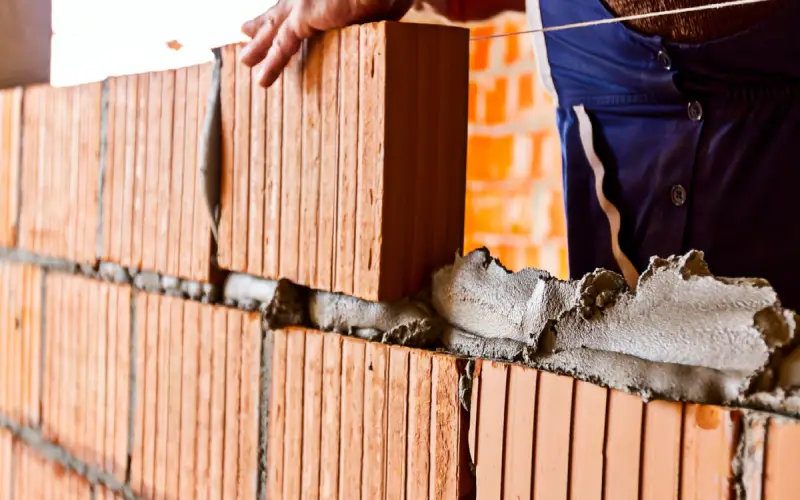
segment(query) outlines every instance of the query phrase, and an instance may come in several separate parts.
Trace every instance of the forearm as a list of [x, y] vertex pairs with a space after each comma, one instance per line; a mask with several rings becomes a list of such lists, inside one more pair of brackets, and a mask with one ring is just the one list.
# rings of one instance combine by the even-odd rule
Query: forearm
[[510, 11], [525, 12], [525, 0], [421, 0], [421, 3], [430, 7], [437, 13], [454, 22], [465, 22], [486, 20], [504, 12]]

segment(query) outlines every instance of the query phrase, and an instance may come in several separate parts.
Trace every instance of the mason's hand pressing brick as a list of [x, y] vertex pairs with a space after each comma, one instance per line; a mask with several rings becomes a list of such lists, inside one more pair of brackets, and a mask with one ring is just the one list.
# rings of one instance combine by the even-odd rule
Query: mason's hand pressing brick
[[252, 67], [264, 60], [265, 64], [258, 77], [259, 84], [268, 87], [272, 85], [300, 47], [303, 40], [310, 38], [314, 33], [348, 26], [356, 23], [380, 20], [399, 20], [411, 7], [413, 0], [331, 0], [327, 1], [301, 0], [281, 0], [266, 12], [243, 25], [242, 31], [253, 39], [241, 56], [242, 62]]

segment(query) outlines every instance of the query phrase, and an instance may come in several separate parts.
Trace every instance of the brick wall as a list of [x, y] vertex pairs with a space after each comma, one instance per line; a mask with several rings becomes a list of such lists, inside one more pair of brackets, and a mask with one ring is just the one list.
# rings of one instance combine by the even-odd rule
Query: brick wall
[[[512, 365], [477, 361], [470, 390], [467, 361], [452, 355], [412, 349], [302, 328], [269, 329], [249, 301], [226, 300], [214, 247], [194, 158], [212, 66], [203, 65], [61, 89], [39, 86], [0, 92], [0, 301], [0, 500], [98, 499], [271, 498], [467, 498], [476, 490], [478, 498], [608, 498], [732, 498], [734, 487], [750, 488], [747, 498], [790, 499], [798, 489], [797, 456], [800, 424], [777, 417], [682, 403], [652, 402], [569, 378]], [[346, 87], [344, 99], [357, 98], [359, 127], [345, 129], [343, 145], [358, 144], [353, 206], [365, 208], [354, 223], [361, 255], [352, 274], [374, 271], [372, 251], [383, 252], [388, 230], [400, 241], [421, 226], [435, 239], [421, 238], [384, 260], [379, 274], [403, 280], [436, 264], [429, 256], [447, 257], [464, 237], [452, 215], [467, 212], [467, 240], [488, 245], [512, 268], [537, 263], [563, 275], [563, 229], [558, 192], [557, 146], [544, 97], [536, 89], [526, 46], [508, 40], [471, 46], [469, 160], [454, 161], [430, 143], [420, 154], [443, 178], [425, 185], [409, 207], [414, 225], [374, 202], [389, 189], [405, 189], [396, 173], [409, 162], [381, 162], [384, 133], [409, 127], [409, 115], [368, 99], [388, 93], [387, 67], [406, 68], [407, 60], [389, 61], [386, 48], [407, 36], [419, 42], [432, 33], [460, 60], [462, 73], [442, 71], [437, 75], [443, 90], [462, 83], [467, 95], [467, 45], [463, 31], [387, 31], [372, 24], [338, 33], [359, 43], [359, 57], [343, 73], [370, 86]], [[250, 214], [268, 215], [266, 201], [224, 181], [237, 167], [252, 172], [265, 161], [250, 141], [252, 122], [246, 96], [269, 103], [240, 67], [223, 79], [223, 102], [234, 102], [235, 113], [226, 115], [224, 151], [235, 159], [223, 165], [223, 187], [242, 194], [222, 198], [231, 226], [252, 235]], [[449, 114], [418, 96], [405, 96], [401, 104], [414, 103], [414, 120], [437, 116], [437, 136], [462, 153], [468, 118], [466, 105]], [[315, 228], [313, 205], [318, 194], [287, 182], [286, 194], [302, 210], [286, 223], [295, 246], [309, 247], [300, 227]], [[310, 83], [311, 70], [293, 64], [288, 77], [306, 81], [280, 100], [287, 109], [304, 109], [331, 96]], [[270, 114], [269, 131], [288, 122], [313, 142], [324, 136], [314, 115]], [[271, 158], [290, 179], [305, 179], [311, 166]], [[520, 28], [516, 17], [476, 31]], [[277, 243], [247, 241], [262, 256]], [[400, 273], [390, 265], [400, 258], [410, 260]], [[742, 456], [756, 468], [736, 469]], [[463, 162], [470, 172], [464, 196]], [[442, 60], [418, 58], [435, 68]], [[425, 73], [412, 66], [418, 85]], [[242, 242], [231, 235], [231, 250]], [[385, 215], [396, 223], [377, 224]]]

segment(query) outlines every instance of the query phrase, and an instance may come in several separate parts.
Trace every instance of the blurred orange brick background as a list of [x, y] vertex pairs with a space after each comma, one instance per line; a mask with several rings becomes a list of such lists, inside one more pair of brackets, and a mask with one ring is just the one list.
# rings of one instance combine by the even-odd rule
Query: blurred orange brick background
[[[465, 252], [484, 245], [511, 270], [516, 271], [526, 267], [542, 268], [561, 278], [567, 278], [566, 227], [563, 206], [560, 145], [554, 119], [553, 103], [539, 83], [530, 36], [525, 35], [472, 41], [470, 50], [469, 129], [465, 240]], [[471, 27], [472, 38], [527, 30], [526, 16], [505, 14], [485, 24]]]

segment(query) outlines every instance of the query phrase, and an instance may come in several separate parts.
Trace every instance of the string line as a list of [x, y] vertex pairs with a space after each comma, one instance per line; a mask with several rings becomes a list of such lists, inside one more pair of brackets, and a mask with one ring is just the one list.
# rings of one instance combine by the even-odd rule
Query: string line
[[476, 41], [488, 39], [529, 34], [544, 32], [549, 32], [588, 27], [607, 24], [643, 19], [702, 11], [707, 10], [715, 10], [724, 8], [771, 1], [773, 0], [730, 0], [722, 2], [699, 6], [652, 12], [597, 20], [580, 22], [557, 26], [499, 34], [489, 35], [471, 38], [470, 41]]

